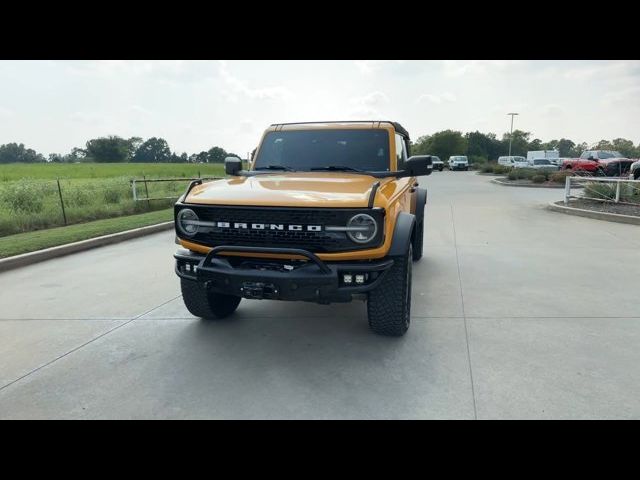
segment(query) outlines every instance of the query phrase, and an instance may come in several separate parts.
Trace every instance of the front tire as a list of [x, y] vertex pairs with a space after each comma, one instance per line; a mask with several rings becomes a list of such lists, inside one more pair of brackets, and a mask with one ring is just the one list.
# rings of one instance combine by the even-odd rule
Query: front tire
[[241, 300], [241, 297], [216, 293], [208, 290], [203, 283], [187, 279], [181, 278], [181, 289], [184, 303], [186, 307], [192, 315], [208, 320], [225, 318], [233, 313], [237, 308]]
[[367, 307], [369, 326], [374, 333], [386, 336], [403, 336], [409, 328], [411, 311], [412, 257], [413, 250], [410, 243], [407, 253], [403, 256], [394, 258], [394, 265], [388, 270], [379, 286], [368, 294]]

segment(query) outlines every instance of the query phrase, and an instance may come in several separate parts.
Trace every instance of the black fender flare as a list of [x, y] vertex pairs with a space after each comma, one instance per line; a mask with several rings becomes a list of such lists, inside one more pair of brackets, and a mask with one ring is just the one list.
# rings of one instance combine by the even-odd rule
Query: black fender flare
[[406, 212], [400, 212], [397, 217], [395, 224], [391, 245], [388, 254], [390, 256], [404, 256], [406, 253], [412, 240], [414, 228], [416, 223], [416, 216]]
[[424, 214], [426, 206], [427, 198], [427, 189], [417, 188], [416, 191], [417, 194], [416, 199], [416, 209], [415, 213], [416, 221], [420, 223], [424, 222]]

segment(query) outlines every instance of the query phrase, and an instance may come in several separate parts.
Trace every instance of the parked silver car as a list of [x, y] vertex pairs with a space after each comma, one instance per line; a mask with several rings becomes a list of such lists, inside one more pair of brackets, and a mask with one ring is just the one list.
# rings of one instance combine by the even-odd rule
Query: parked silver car
[[528, 161], [528, 168], [538, 169], [559, 170], [560, 167], [548, 159], [533, 159]]

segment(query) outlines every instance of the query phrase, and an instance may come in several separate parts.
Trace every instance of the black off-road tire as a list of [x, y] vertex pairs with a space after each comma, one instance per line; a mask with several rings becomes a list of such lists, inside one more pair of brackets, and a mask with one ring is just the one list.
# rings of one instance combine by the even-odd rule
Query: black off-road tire
[[230, 295], [226, 295], [208, 291], [203, 283], [181, 278], [181, 288], [184, 304], [192, 315], [208, 320], [225, 318], [233, 313], [237, 308], [241, 300], [241, 297]]
[[633, 175], [634, 180], [640, 180], [640, 166], [638, 169], [637, 167], [635, 171], [634, 172], [634, 177]]
[[413, 262], [417, 261], [421, 259], [423, 255], [424, 229], [424, 213], [422, 218], [416, 225], [414, 235], [412, 242], [413, 252]]
[[385, 275], [380, 285], [368, 294], [367, 306], [369, 326], [374, 333], [386, 336], [403, 336], [410, 326], [411, 300], [412, 251], [411, 244], [406, 254], [402, 257], [394, 257], [394, 264]]

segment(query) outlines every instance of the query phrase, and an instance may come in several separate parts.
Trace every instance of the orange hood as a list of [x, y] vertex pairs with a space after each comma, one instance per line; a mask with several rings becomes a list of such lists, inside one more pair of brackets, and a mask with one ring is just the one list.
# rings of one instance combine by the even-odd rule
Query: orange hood
[[367, 175], [329, 172], [296, 172], [286, 173], [262, 174], [250, 177], [235, 177], [207, 182], [193, 188], [184, 202], [188, 203], [201, 204], [299, 207], [333, 207], [356, 208], [367, 207], [372, 186], [375, 182], [380, 181], [382, 187], [394, 179], [378, 179]]

